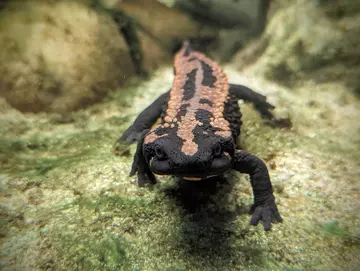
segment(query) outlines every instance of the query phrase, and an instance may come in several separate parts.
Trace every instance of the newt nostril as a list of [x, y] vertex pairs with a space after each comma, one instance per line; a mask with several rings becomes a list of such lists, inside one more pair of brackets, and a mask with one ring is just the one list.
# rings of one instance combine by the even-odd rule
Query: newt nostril
[[165, 160], [163, 159], [167, 158], [167, 156], [165, 152], [161, 146], [157, 145], [155, 147], [155, 154], [159, 160]]

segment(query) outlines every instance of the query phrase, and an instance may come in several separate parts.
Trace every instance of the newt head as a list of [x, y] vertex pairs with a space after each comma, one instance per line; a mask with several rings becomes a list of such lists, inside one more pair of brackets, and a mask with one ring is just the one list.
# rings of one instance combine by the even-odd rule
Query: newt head
[[163, 175], [169, 175], [181, 177], [187, 180], [195, 181], [208, 178], [213, 176], [220, 175], [231, 168], [235, 147], [234, 141], [232, 137], [225, 138], [215, 134], [195, 137], [193, 142], [193, 153], [184, 153], [183, 148], [184, 142], [174, 134], [170, 133], [165, 135], [158, 137], [152, 142], [144, 142], [143, 149], [143, 155], [151, 171], [156, 174]]

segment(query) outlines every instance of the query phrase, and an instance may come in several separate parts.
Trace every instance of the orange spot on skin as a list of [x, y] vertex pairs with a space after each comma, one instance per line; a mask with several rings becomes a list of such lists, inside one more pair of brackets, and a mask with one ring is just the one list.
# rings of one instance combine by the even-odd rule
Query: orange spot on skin
[[209, 104], [199, 104], [199, 109], [205, 110], [211, 112], [212, 108]]
[[166, 136], [168, 136], [168, 134], [164, 134], [160, 136], [155, 134], [155, 133], [156, 132], [152, 131], [144, 138], [144, 142], [143, 143], [145, 144], [154, 142], [156, 139]]

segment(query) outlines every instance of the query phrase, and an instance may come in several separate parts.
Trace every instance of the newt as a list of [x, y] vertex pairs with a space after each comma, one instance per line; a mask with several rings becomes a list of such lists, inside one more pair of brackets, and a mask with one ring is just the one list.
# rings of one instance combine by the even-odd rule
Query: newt
[[[193, 50], [188, 42], [184, 42], [182, 47], [176, 54], [174, 60], [174, 69], [175, 77], [171, 89], [159, 97], [138, 116], [133, 123], [123, 134], [118, 141], [131, 143], [137, 141], [137, 146], [131, 170], [130, 176], [137, 174], [139, 186], [156, 183], [156, 178], [154, 174], [176, 176], [189, 181], [198, 181], [221, 175], [230, 170], [235, 170], [249, 175], [254, 197], [254, 203], [251, 209], [252, 216], [250, 220], [250, 225], [257, 225], [261, 220], [265, 230], [270, 230], [272, 222], [281, 222], [282, 220], [277, 207], [267, 167], [261, 159], [250, 153], [236, 147], [236, 142], [240, 134], [241, 120], [242, 115], [239, 109], [238, 99], [253, 103], [255, 108], [264, 118], [277, 121], [271, 111], [275, 107], [266, 101], [266, 97], [242, 85], [229, 84], [227, 77], [218, 64], [200, 52]], [[160, 124], [153, 126], [160, 117]]]

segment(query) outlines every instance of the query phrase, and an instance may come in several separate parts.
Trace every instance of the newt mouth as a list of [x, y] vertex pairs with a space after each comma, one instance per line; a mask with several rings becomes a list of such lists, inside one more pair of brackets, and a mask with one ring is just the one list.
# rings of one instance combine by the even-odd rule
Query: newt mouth
[[198, 177], [182, 177], [183, 179], [191, 181], [198, 181], [210, 178], [217, 176], [219, 175], [208, 175], [210, 176]]
[[183, 179], [191, 181], [198, 181], [202, 180], [202, 178], [194, 177], [183, 177]]

